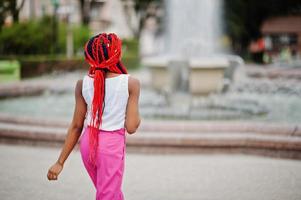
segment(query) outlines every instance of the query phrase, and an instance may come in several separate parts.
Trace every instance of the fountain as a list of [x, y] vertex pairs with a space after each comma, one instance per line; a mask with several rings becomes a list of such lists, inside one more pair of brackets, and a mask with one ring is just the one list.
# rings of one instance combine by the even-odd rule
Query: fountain
[[213, 92], [220, 92], [224, 84], [224, 73], [231, 63], [227, 56], [220, 54], [223, 52], [220, 40], [222, 32], [221, 17], [221, 8], [222, 2], [219, 0], [192, 0], [185, 4], [180, 0], [165, 0], [166, 16], [165, 25], [166, 29], [159, 40], [162, 44], [153, 43], [154, 47], [163, 47], [160, 49], [156, 49], [157, 54], [149, 54], [153, 56], [147, 56], [143, 57], [142, 62], [145, 66], [148, 66], [151, 72], [153, 88], [159, 90], [166, 90], [170, 92], [179, 90], [188, 91], [192, 94], [197, 95], [207, 95]]

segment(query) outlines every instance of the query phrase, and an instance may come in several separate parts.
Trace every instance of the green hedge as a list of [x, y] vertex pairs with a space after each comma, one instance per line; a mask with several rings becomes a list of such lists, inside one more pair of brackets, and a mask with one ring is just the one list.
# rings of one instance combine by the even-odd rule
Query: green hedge
[[129, 69], [136, 69], [140, 67], [140, 61], [138, 51], [138, 40], [136, 39], [133, 39], [129, 40], [123, 40], [122, 45], [123, 43], [122, 52], [122, 61], [128, 70]]
[[[63, 59], [55, 59], [52, 58], [48, 59], [43, 59], [45, 60], [37, 59], [38, 60], [30, 59], [21, 59], [19, 60], [21, 64], [21, 78], [24, 78], [38, 76], [44, 74], [50, 73], [56, 71], [70, 71], [82, 69], [83, 70], [88, 70], [89, 66], [85, 61], [83, 58]], [[126, 67], [128, 70], [137, 69], [139, 65], [139, 63], [137, 59], [128, 57], [129, 58], [124, 58], [122, 59], [123, 63]]]
[[[66, 43], [67, 27], [66, 23], [59, 23], [58, 27], [57, 36], [57, 44], [55, 52], [54, 48], [53, 40], [54, 34], [52, 24], [53, 22], [51, 17], [46, 16], [39, 20], [19, 23], [16, 23], [11, 26], [7, 27], [3, 27], [0, 33], [0, 55], [20, 55], [47, 54], [54, 53], [65, 54], [66, 50]], [[74, 49], [75, 53], [83, 51], [83, 47], [85, 43], [90, 37], [90, 29], [86, 26], [82, 26], [78, 25], [72, 27], [74, 45]]]
[[[59, 28], [58, 49], [61, 54], [50, 54], [52, 46], [51, 45], [51, 41], [52, 33], [50, 24], [52, 19], [46, 17], [40, 21], [15, 24], [10, 27], [5, 27], [0, 34], [0, 60], [10, 60], [15, 59], [21, 62], [21, 78], [36, 76], [58, 70], [88, 69], [88, 65], [84, 60], [83, 51], [85, 42], [90, 38], [90, 33], [87, 27], [83, 26], [78, 26], [73, 28], [74, 38], [74, 48], [77, 53], [75, 57], [71, 59], [67, 59], [65, 56], [66, 26], [60, 23]], [[138, 39], [133, 39], [131, 40], [123, 40], [122, 55], [122, 61], [128, 70], [139, 68], [140, 64], [138, 53]]]
[[[86, 26], [82, 26], [78, 25], [72, 27], [73, 36], [74, 52], [76, 54], [83, 52], [85, 43], [88, 41], [91, 36], [91, 34], [89, 28]], [[66, 44], [67, 28], [66, 24], [62, 23], [59, 26], [59, 32], [58, 45], [59, 49], [58, 49], [60, 53], [65, 53], [66, 51]]]
[[[69, 59], [63, 56], [52, 56], [44, 55], [26, 56], [10, 56], [0, 57], [1, 60], [13, 60], [15, 59], [19, 61], [21, 65], [21, 78], [25, 78], [37, 76], [44, 74], [50, 73], [56, 71], [70, 71], [82, 69], [83, 70], [88, 70], [89, 66], [85, 61], [83, 56], [80, 56]], [[122, 61], [126, 68], [130, 70], [136, 69], [140, 66], [138, 58], [134, 56], [125, 54], [122, 58]]]
[[20, 60], [21, 66], [21, 78], [24, 78], [38, 76], [44, 74], [50, 73], [56, 71], [71, 71], [80, 69], [87, 70], [89, 66], [88, 65], [82, 58], [72, 58], [74, 59], [59, 58], [55, 59], [55, 58], [34, 59], [30, 58], [31, 59], [25, 58], [18, 59]]
[[39, 21], [32, 21], [24, 23], [16, 23], [9, 27], [3, 27], [0, 33], [0, 55], [9, 55], [16, 54], [14, 55], [23, 54], [45, 54], [50, 52], [52, 46], [50, 37], [51, 38], [53, 37], [51, 28], [52, 27], [48, 25], [51, 24], [51, 19], [46, 17]]

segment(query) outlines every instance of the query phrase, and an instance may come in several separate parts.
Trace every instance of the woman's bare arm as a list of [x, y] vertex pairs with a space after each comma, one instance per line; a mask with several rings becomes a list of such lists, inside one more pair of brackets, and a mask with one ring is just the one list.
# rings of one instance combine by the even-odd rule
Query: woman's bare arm
[[140, 120], [139, 109], [139, 104], [140, 88], [140, 84], [139, 80], [134, 78], [130, 76], [129, 79], [128, 88], [129, 86], [129, 96], [126, 111], [125, 127], [128, 133], [131, 134], [135, 133], [140, 124], [141, 118]]
[[80, 80], [76, 83], [75, 92], [75, 107], [72, 121], [68, 129], [68, 130], [62, 150], [58, 159], [54, 165], [49, 169], [48, 174], [47, 176], [49, 180], [56, 180], [58, 175], [61, 171], [66, 160], [76, 144], [77, 143], [82, 131], [84, 123], [84, 121], [87, 109], [86, 104], [83, 97], [81, 92], [82, 88], [82, 80]]

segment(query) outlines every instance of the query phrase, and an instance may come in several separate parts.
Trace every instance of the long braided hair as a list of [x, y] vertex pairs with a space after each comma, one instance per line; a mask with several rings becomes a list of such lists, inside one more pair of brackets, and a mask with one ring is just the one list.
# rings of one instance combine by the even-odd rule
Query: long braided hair
[[95, 166], [95, 157], [97, 152], [98, 142], [98, 132], [101, 127], [102, 121], [102, 117], [105, 105], [104, 106], [105, 92], [105, 76], [106, 72], [110, 72], [122, 74], [127, 74], [127, 70], [120, 61], [121, 57], [121, 51], [122, 43], [115, 33], [111, 33], [107, 34], [105, 33], [101, 33], [89, 39], [89, 40], [85, 45], [85, 60], [89, 63], [90, 67], [88, 73], [90, 77], [94, 78], [94, 94], [91, 108], [92, 114], [90, 125], [89, 138], [89, 159], [91, 163]]

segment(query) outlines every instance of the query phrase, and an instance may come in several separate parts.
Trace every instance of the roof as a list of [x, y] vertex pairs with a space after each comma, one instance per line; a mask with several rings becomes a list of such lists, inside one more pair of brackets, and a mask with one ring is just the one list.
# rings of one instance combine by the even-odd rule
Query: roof
[[299, 16], [288, 16], [276, 17], [270, 18], [264, 21], [261, 27], [261, 32], [264, 33], [301, 33], [301, 15]]

